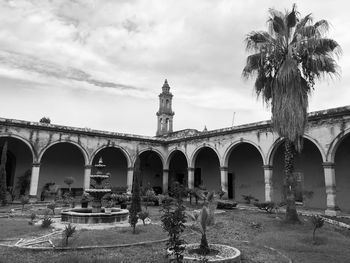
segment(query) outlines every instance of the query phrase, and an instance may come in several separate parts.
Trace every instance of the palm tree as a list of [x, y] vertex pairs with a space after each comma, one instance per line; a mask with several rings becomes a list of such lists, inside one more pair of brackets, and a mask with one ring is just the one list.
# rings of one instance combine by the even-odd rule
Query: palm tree
[[243, 77], [247, 79], [252, 76], [256, 76], [255, 83], [255, 90], [258, 96], [261, 96], [266, 105], [271, 106], [273, 129], [284, 139], [285, 153], [285, 191], [287, 207], [286, 220], [290, 222], [298, 222], [298, 218], [295, 205], [295, 187], [296, 181], [293, 175], [293, 160], [296, 153], [302, 150], [303, 136], [307, 120], [308, 97], [314, 88], [315, 80], [327, 75], [338, 76], [338, 68], [335, 58], [341, 54], [341, 49], [337, 42], [325, 37], [329, 27], [328, 21], [322, 19], [314, 24], [311, 14], [301, 18], [294, 3], [292, 10], [283, 13], [274, 9], [269, 9], [268, 31], [253, 31], [246, 36], [246, 51], [253, 53], [247, 57], [246, 65], [243, 71]]

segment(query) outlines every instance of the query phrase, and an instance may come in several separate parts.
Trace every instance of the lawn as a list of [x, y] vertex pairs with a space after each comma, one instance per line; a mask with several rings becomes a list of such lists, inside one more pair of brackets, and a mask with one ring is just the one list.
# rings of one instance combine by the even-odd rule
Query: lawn
[[[242, 263], [249, 263], [260, 262], [279, 263], [288, 262], [284, 255], [290, 258], [295, 262], [306, 263], [321, 262], [350, 262], [350, 231], [337, 229], [327, 223], [316, 232], [317, 244], [312, 245], [312, 226], [309, 217], [301, 217], [302, 224], [288, 225], [283, 222], [283, 215], [276, 216], [259, 211], [234, 210], [216, 215], [216, 225], [209, 227], [207, 235], [209, 242], [232, 245], [241, 250], [243, 256]], [[49, 257], [51, 262], [165, 262], [165, 242], [156, 244], [128, 247], [124, 248], [94, 249], [79, 251], [31, 251], [0, 247], [0, 262], [47, 262]], [[124, 244], [165, 238], [166, 234], [162, 232], [159, 225], [149, 225], [145, 226], [139, 225], [137, 234], [133, 235], [131, 228], [115, 228], [107, 230], [79, 231], [70, 242], [70, 246], [77, 246], [103, 244]], [[0, 219], [1, 232], [0, 237], [21, 237], [32, 232], [37, 233], [44, 230], [29, 225], [26, 220], [17, 220]], [[200, 242], [200, 235], [188, 227], [183, 235], [187, 243]], [[158, 207], [150, 207], [150, 211], [152, 222], [159, 222], [160, 215]], [[276, 249], [271, 251], [270, 247]]]

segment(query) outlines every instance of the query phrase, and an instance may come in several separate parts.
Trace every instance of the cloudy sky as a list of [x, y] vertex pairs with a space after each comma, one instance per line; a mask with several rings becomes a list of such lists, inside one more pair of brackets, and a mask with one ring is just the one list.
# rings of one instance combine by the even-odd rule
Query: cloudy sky
[[158, 108], [158, 95], [166, 77], [173, 93], [174, 129], [194, 128], [200, 130], [206, 125], [209, 130], [231, 126], [235, 111], [235, 125], [264, 120], [270, 118], [269, 111], [253, 93], [253, 81], [244, 81], [241, 76], [247, 54], [244, 47], [244, 38], [251, 30], [265, 30], [269, 6], [284, 11], [295, 2], [302, 16], [312, 12], [315, 20], [326, 19], [333, 25], [328, 35], [342, 45], [343, 55], [338, 62], [341, 68], [341, 78], [332, 80], [327, 79], [317, 84], [310, 101], [310, 111], [342, 106], [350, 104], [350, 57], [349, 53], [350, 43], [348, 1], [332, 0], [304, 1], [260, 0], [166, 0], [114, 1], [102, 0], [0, 0], [0, 117], [36, 121], [47, 115], [55, 124], [153, 136], [156, 131], [156, 112]]

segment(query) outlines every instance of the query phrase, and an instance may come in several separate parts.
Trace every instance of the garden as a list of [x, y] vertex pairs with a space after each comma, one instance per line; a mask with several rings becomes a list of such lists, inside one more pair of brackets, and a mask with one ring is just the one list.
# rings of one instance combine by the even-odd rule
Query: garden
[[[190, 256], [193, 252], [199, 254], [199, 262], [208, 262], [209, 257], [218, 253], [214, 243], [237, 248], [241, 254], [241, 262], [331, 262], [347, 262], [350, 257], [350, 230], [325, 222], [321, 216], [300, 216], [300, 224], [286, 224], [283, 209], [276, 210], [266, 209], [267, 204], [250, 202], [252, 198], [243, 198], [246, 202], [238, 203], [220, 200], [221, 192], [215, 193], [200, 189], [192, 190], [190, 199], [190, 192], [178, 184], [174, 184], [170, 192], [170, 196], [156, 195], [152, 189], [140, 189], [139, 201], [139, 211], [134, 213], [133, 197], [124, 193], [108, 195], [104, 201], [105, 205], [115, 206], [126, 205], [130, 211], [129, 222], [117, 225], [109, 224], [105, 226], [86, 228], [74, 224], [60, 223], [60, 212], [68, 206], [77, 205], [78, 201], [70, 198], [70, 202], [52, 201], [33, 204], [16, 202], [1, 208], [0, 229], [0, 252], [1, 262], [47, 262], [48, 257], [53, 262], [182, 262], [184, 256]], [[187, 244], [199, 244], [193, 249], [188, 251], [183, 248]], [[85, 194], [81, 200], [81, 204], [89, 198]]]

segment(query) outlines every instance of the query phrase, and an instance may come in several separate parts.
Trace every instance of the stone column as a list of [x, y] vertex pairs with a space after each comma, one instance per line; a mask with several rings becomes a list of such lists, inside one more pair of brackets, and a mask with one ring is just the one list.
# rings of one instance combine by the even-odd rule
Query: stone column
[[163, 184], [162, 182], [163, 188], [163, 194], [166, 194], [168, 192], [168, 188], [169, 174], [169, 170], [167, 169], [163, 169]]
[[87, 189], [91, 188], [90, 187], [90, 180], [91, 170], [92, 166], [90, 165], [85, 165], [84, 170], [84, 190]]
[[193, 189], [194, 187], [194, 174], [195, 168], [192, 167], [188, 167], [188, 187], [189, 189]]
[[173, 130], [173, 120], [171, 119], [169, 119], [169, 132], [172, 132]]
[[32, 166], [32, 171], [30, 185], [30, 190], [29, 192], [30, 200], [33, 202], [37, 201], [38, 187], [39, 179], [40, 167], [40, 163], [33, 163]]
[[273, 183], [272, 179], [273, 173], [273, 166], [269, 165], [263, 165], [264, 172], [265, 190], [265, 202], [272, 202], [273, 198]]
[[228, 167], [227, 167], [223, 166], [225, 167], [220, 167], [220, 171], [221, 185], [221, 190], [225, 192], [224, 196], [221, 198], [227, 199], [228, 197]]
[[132, 191], [133, 178], [134, 168], [132, 167], [128, 167], [127, 172], [127, 193], [131, 193]]
[[335, 216], [337, 215], [336, 194], [336, 189], [335, 174], [334, 163], [330, 162], [324, 162], [323, 164], [325, 180], [326, 193], [327, 197], [327, 208], [325, 212], [325, 214], [331, 216]]

